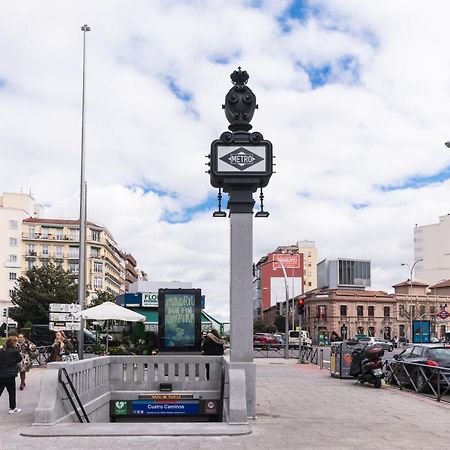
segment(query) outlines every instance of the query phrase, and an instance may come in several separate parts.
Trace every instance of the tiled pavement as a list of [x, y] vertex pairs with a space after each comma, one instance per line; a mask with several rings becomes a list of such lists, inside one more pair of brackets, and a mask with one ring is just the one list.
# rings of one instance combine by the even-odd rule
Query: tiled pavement
[[10, 416], [7, 412], [7, 396], [5, 392], [0, 400], [0, 450], [27, 449], [93, 449], [97, 450], [128, 447], [135, 449], [235, 449], [348, 449], [439, 449], [450, 448], [450, 434], [447, 427], [450, 422], [450, 405], [385, 386], [380, 390], [366, 385], [355, 385], [354, 380], [338, 380], [329, 376], [329, 372], [310, 365], [298, 365], [295, 360], [271, 359], [257, 359], [257, 418], [252, 424], [252, 434], [240, 436], [208, 437], [204, 436], [188, 437], [86, 437], [34, 438], [20, 436], [20, 430], [31, 426], [39, 388], [40, 376], [46, 368], [35, 368], [29, 373], [28, 386], [24, 391], [18, 392], [18, 402], [23, 411], [20, 415]]

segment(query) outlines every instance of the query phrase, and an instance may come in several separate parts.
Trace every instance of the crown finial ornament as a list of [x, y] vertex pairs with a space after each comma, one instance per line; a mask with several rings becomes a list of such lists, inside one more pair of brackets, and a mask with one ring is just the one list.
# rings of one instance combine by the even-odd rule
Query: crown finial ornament
[[240, 66], [239, 66], [237, 71], [235, 70], [230, 76], [231, 80], [234, 85], [243, 86], [247, 84], [249, 77], [248, 73], [244, 70], [245, 71], [242, 71]]
[[231, 131], [236, 132], [242, 131], [247, 132], [252, 128], [251, 121], [255, 111], [258, 107], [255, 95], [247, 85], [249, 77], [247, 71], [241, 70], [241, 66], [230, 75], [231, 80], [234, 85], [227, 94], [225, 98], [225, 104], [222, 106], [225, 110], [225, 114], [230, 124], [228, 127]]

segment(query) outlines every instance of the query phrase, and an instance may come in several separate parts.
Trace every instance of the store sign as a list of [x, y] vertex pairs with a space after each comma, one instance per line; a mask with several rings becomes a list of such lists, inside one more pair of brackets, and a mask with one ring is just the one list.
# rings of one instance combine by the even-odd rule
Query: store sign
[[199, 415], [200, 411], [200, 404], [198, 400], [191, 400], [169, 401], [169, 402], [157, 400], [136, 400], [132, 402], [131, 414], [134, 415]]
[[276, 260], [280, 261], [283, 265], [285, 269], [293, 269], [300, 268], [300, 254], [273, 254], [272, 257], [274, 261], [273, 266], [274, 270], [282, 268], [281, 267], [281, 266]]
[[150, 292], [148, 293], [142, 293], [142, 307], [158, 307], [158, 292]]

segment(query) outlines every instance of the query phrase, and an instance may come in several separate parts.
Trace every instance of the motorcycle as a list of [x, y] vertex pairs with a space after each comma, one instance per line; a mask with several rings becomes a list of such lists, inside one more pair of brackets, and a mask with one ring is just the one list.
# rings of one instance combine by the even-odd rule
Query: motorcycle
[[381, 387], [381, 382], [384, 377], [382, 369], [383, 362], [382, 357], [384, 354], [384, 350], [382, 347], [371, 345], [356, 349], [352, 353], [352, 361], [350, 369], [350, 375], [357, 379], [362, 384], [366, 382], [373, 385], [376, 389]]

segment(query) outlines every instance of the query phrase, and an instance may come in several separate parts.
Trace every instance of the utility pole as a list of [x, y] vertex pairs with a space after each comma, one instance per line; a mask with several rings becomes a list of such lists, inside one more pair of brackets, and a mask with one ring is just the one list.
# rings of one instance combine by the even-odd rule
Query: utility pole
[[[80, 179], [80, 217], [79, 240], [79, 263], [78, 286], [78, 300], [81, 310], [85, 308], [86, 288], [86, 193], [85, 168], [85, 64], [86, 42], [86, 32], [90, 32], [90, 27], [86, 24], [81, 27], [83, 34], [82, 70], [82, 109], [81, 132], [81, 156]], [[78, 351], [79, 359], [83, 359], [84, 341], [84, 319], [80, 318], [80, 329], [78, 333]]]

